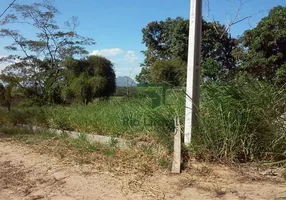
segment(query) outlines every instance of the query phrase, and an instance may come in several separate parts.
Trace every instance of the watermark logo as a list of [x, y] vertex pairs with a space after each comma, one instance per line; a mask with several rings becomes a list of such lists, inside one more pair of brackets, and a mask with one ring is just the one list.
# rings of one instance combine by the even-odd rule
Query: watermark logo
[[137, 84], [137, 89], [138, 93], [151, 99], [152, 103], [151, 104], [152, 109], [154, 109], [162, 105], [165, 105], [166, 103], [166, 95], [167, 85], [163, 84], [139, 84], [138, 86]]
[[[150, 109], [155, 110], [161, 106], [166, 104], [166, 97], [167, 85], [163, 84], [141, 84], [137, 85], [137, 98], [142, 99], [147, 99], [151, 100], [151, 105]], [[165, 126], [167, 122], [164, 120], [154, 119], [154, 117], [150, 116], [125, 116], [127, 117], [123, 117], [122, 122], [124, 126], [132, 127], [141, 126], [147, 127], [158, 126]]]
[[148, 127], [161, 126], [165, 126], [167, 122], [168, 123], [172, 123], [172, 120], [168, 121], [162, 120], [155, 120], [149, 119], [146, 117], [141, 118], [135, 117], [124, 117], [123, 120], [123, 126], [133, 127], [140, 126]]

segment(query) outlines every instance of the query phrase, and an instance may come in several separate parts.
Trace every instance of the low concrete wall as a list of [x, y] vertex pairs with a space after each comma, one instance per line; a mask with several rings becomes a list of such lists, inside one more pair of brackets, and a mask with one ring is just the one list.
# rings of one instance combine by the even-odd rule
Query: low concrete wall
[[121, 148], [130, 148], [131, 146], [131, 142], [127, 140], [120, 138], [112, 137], [108, 136], [96, 135], [88, 134], [72, 131], [60, 130], [42, 127], [38, 126], [22, 125], [18, 125], [15, 127], [19, 128], [23, 128], [32, 130], [33, 132], [40, 131], [48, 131], [54, 133], [58, 135], [62, 135], [64, 134], [72, 138], [77, 139], [81, 137], [79, 136], [85, 135], [88, 141], [91, 142], [95, 142], [103, 144], [109, 144], [113, 141], [112, 140], [116, 141], [116, 146], [120, 147]]

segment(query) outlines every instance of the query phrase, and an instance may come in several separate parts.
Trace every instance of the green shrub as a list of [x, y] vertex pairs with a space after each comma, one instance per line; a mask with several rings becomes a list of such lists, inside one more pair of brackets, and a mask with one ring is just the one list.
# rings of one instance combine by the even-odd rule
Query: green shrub
[[285, 112], [286, 104], [286, 94], [285, 89], [277, 87], [273, 85], [246, 77], [241, 77], [225, 84], [213, 83], [204, 84], [202, 88], [201, 101], [200, 124], [196, 134], [194, 134], [191, 148], [196, 156], [206, 159], [221, 159], [231, 161], [238, 161], [242, 162], [263, 159], [280, 159], [286, 156], [286, 143], [285, 120], [280, 116]]

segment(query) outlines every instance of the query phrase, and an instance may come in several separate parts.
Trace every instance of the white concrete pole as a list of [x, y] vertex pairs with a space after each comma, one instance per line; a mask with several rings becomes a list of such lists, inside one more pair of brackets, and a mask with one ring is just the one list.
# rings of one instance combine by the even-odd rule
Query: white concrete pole
[[199, 104], [200, 82], [200, 64], [201, 46], [202, 24], [202, 0], [191, 0], [189, 38], [188, 61], [187, 75], [186, 98], [185, 119], [184, 142], [188, 146], [191, 142], [191, 137], [193, 133], [194, 129], [197, 125], [198, 119], [197, 115], [198, 113]]

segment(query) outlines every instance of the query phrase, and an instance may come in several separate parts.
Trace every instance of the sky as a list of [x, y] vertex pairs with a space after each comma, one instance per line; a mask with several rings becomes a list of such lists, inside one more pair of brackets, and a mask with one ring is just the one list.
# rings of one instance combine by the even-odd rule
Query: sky
[[[106, 57], [111, 60], [114, 64], [115, 71], [117, 76], [129, 76], [133, 78], [140, 72], [140, 65], [143, 61], [144, 57], [141, 51], [147, 49], [142, 42], [142, 35], [141, 31], [149, 22], [164, 20], [169, 17], [174, 18], [178, 16], [189, 18], [190, 6], [190, 0], [95, 0], [55, 0], [55, 5], [61, 13], [56, 19], [59, 24], [63, 25], [66, 20], [73, 16], [79, 17], [80, 24], [78, 28], [79, 34], [95, 39], [96, 44], [87, 48], [91, 55], [101, 55]], [[246, 2], [239, 13], [239, 18], [243, 18], [252, 15], [252, 17], [231, 27], [231, 33], [233, 37], [241, 36], [245, 30], [254, 28], [261, 19], [266, 16], [271, 8], [278, 5], [286, 6], [286, 0], [241, 0]], [[206, 0], [203, 0], [203, 17], [206, 18], [207, 14], [212, 21], [214, 19], [225, 25], [228, 19], [236, 15], [236, 8], [239, 4], [239, 0], [209, 0], [209, 5], [210, 11], [208, 12], [208, 6], [206, 6]], [[10, 55], [4, 48], [11, 41], [0, 38], [0, 56]], [[27, 37], [34, 35], [34, 30], [22, 27], [21, 32]], [[11, 0], [1, 0], [0, 13], [11, 3]], [[17, 0], [16, 2], [22, 4], [31, 4], [40, 0]], [[10, 28], [18, 29], [19, 26], [14, 25]], [[0, 70], [4, 68], [5, 64], [0, 64]]]

